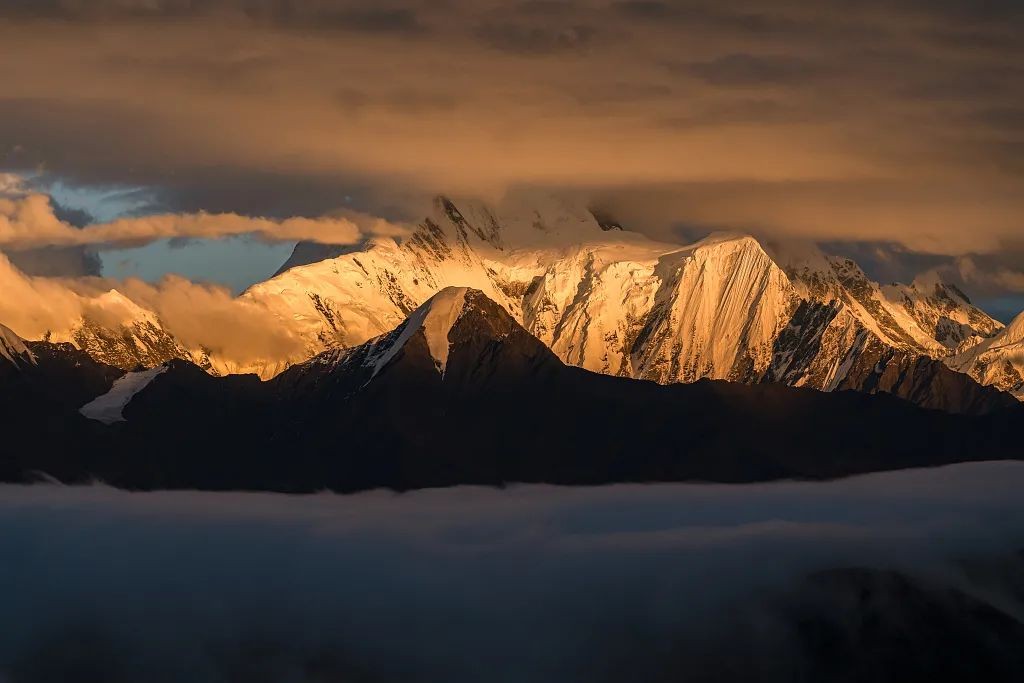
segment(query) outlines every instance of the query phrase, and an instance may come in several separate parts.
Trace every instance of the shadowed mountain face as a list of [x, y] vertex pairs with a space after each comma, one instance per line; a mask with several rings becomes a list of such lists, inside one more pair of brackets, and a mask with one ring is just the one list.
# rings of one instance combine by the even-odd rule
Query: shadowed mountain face
[[38, 471], [63, 470], [67, 462], [89, 457], [89, 453], [102, 450], [108, 437], [101, 426], [79, 414], [78, 408], [96, 396], [108, 391], [115, 380], [123, 374], [121, 370], [94, 362], [88, 355], [66, 344], [22, 342], [6, 329], [0, 326], [0, 451], [0, 478], [7, 480], [35, 479]]
[[[832, 478], [861, 472], [973, 460], [1021, 457], [1018, 406], [983, 416], [951, 415], [922, 409], [889, 395], [839, 391], [832, 394], [768, 384], [751, 386], [715, 381], [670, 385], [602, 375], [564, 365], [548, 347], [527, 332], [501, 307], [476, 290], [449, 287], [431, 299], [391, 333], [355, 348], [325, 353], [264, 383], [253, 376], [213, 377], [186, 361], [171, 361], [165, 371], [117, 384], [109, 396], [91, 403], [115, 405], [106, 425], [83, 418], [65, 403], [40, 409], [82, 427], [82, 434], [49, 436], [38, 448], [24, 448], [8, 457], [4, 477], [18, 479], [39, 468], [64, 481], [97, 477], [128, 488], [263, 489], [293, 491], [387, 487], [402, 489], [475, 483], [542, 482], [565, 484], [699, 480], [736, 482], [791, 478]], [[23, 444], [33, 443], [39, 420], [9, 426]], [[89, 368], [103, 380], [74, 399], [84, 403], [117, 375]]]

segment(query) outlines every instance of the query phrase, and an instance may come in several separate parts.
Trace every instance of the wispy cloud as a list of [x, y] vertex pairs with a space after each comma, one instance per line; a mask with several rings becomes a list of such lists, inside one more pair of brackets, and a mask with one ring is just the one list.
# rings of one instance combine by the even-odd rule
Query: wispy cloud
[[[188, 238], [215, 239], [241, 235], [251, 235], [267, 241], [309, 241], [330, 244], [350, 244], [358, 242], [363, 236], [359, 228], [353, 221], [343, 218], [308, 218], [298, 217], [279, 220], [241, 216], [233, 213], [217, 214], [204, 213], [152, 215], [122, 218], [109, 222], [77, 227], [57, 216], [49, 197], [40, 193], [17, 198], [0, 199], [0, 248], [19, 249], [47, 246], [142, 244], [159, 240]], [[400, 234], [401, 229], [381, 222], [377, 224], [382, 233]]]

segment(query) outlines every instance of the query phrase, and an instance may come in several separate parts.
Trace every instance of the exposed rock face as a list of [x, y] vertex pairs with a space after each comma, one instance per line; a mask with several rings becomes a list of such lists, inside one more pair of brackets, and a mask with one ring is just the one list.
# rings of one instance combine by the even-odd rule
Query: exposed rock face
[[1019, 400], [1024, 400], [1024, 312], [1011, 323], [1011, 324], [994, 336], [953, 356], [947, 361], [950, 367], [968, 374], [982, 384], [992, 386], [1016, 396]]
[[186, 359], [208, 370], [212, 369], [206, 353], [201, 349], [189, 349], [166, 330], [156, 314], [140, 306], [116, 290], [110, 290], [91, 300], [88, 312], [67, 329], [53, 331], [46, 336], [46, 341], [70, 344], [89, 355], [96, 362], [130, 371], [141, 368], [152, 368], [173, 359]]
[[295, 267], [302, 266], [337, 257], [360, 248], [359, 246], [347, 245], [333, 245], [310, 242], [298, 242], [289, 257], [274, 274], [275, 277]]
[[802, 299], [822, 303], [841, 302], [857, 321], [887, 346], [937, 358], [943, 358], [958, 350], [992, 336], [1002, 328], [1001, 324], [971, 304], [968, 298], [954, 286], [943, 282], [934, 272], [918, 277], [911, 285], [894, 284], [883, 287], [871, 281], [859, 267], [849, 259], [826, 255], [813, 247], [802, 246], [797, 248], [775, 248], [773, 256], [785, 269]]
[[899, 396], [925, 407], [954, 412], [982, 413], [1007, 407], [1015, 402], [1010, 396], [981, 385], [966, 375], [951, 370], [940, 361], [923, 354], [885, 344], [855, 317], [844, 304], [833, 302], [825, 304], [803, 301], [786, 327], [777, 338], [772, 363], [763, 377], [763, 381], [810, 387], [825, 391], [852, 390], [869, 393], [885, 392]]
[[6, 362], [11, 367], [17, 368], [27, 364], [36, 364], [36, 359], [31, 353], [23, 340], [10, 329], [0, 324], [0, 362]]
[[924, 330], [950, 352], [961, 351], [996, 335], [1004, 326], [973, 305], [968, 297], [954, 285], [943, 282], [933, 274], [926, 274], [919, 277], [910, 285], [894, 285], [884, 288], [889, 300], [898, 301]]
[[116, 328], [104, 327], [91, 320], [84, 320], [70, 335], [73, 344], [99, 362], [128, 370], [140, 367], [153, 367], [175, 358], [193, 358], [192, 354], [154, 320], [143, 319], [129, 322]]

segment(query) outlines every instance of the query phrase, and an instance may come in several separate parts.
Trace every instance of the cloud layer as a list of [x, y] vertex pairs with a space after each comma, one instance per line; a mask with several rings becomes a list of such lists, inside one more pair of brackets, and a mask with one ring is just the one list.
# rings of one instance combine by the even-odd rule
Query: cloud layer
[[[693, 677], [705, 667], [720, 674], [739, 661], [781, 672], [801, 664], [793, 629], [771, 598], [800, 587], [807, 573], [839, 567], [897, 569], [972, 591], [972, 578], [957, 568], [960, 558], [1013, 556], [1024, 541], [1024, 467], [1019, 463], [982, 463], [938, 469], [881, 474], [829, 483], [787, 483], [741, 486], [699, 485], [617, 486], [581, 489], [530, 486], [498, 490], [463, 488], [395, 494], [285, 496], [268, 494], [130, 493], [103, 488], [0, 487], [0, 601], [0, 676], [28, 682], [91, 674], [95, 680], [209, 681], [250, 680], [516, 681], [633, 680], [675, 668]], [[983, 598], [1019, 615], [1020, 601], [991, 589]]]
[[[765, 237], [897, 246], [894, 257], [909, 253], [898, 277], [912, 278], [911, 264], [937, 254], [957, 273], [953, 258], [967, 257], [978, 267], [968, 291], [989, 300], [1010, 295], [1024, 270], [1019, 238], [1024, 220], [1024, 11], [1018, 2], [867, 0], [854, 11], [838, 0], [810, 4], [785, 0], [555, 0], [503, 2], [496, 0], [385, 0], [370, 7], [356, 0], [0, 0], [0, 122], [0, 168], [31, 170], [46, 179], [84, 186], [146, 188], [157, 220], [103, 225], [84, 236], [56, 228], [52, 237], [64, 243], [170, 233], [211, 234], [210, 214], [227, 214], [223, 230], [244, 230], [244, 216], [267, 216], [275, 222], [248, 225], [272, 240], [298, 234], [313, 240], [345, 239], [344, 223], [285, 222], [294, 216], [322, 216], [347, 206], [396, 220], [419, 220], [428, 197], [438, 192], [494, 198], [522, 186], [578, 193], [615, 210], [621, 222], [665, 240], [687, 230], [742, 229]], [[28, 238], [6, 226], [8, 244]], [[979, 274], [990, 260], [998, 261], [998, 274]]]
[[306, 354], [302, 342], [296, 338], [266, 309], [248, 300], [236, 297], [225, 287], [193, 282], [177, 276], [167, 276], [154, 285], [134, 278], [116, 281], [98, 277], [56, 278], [27, 276], [0, 251], [0, 321], [25, 339], [39, 339], [51, 334], [54, 340], [65, 341], [84, 319], [116, 331], [125, 324], [148, 320], [154, 313], [163, 328], [190, 351], [206, 350], [232, 365], [245, 366], [259, 361], [278, 362], [287, 359], [297, 360]]
[[[49, 196], [41, 194], [30, 194], [20, 197], [0, 198], [0, 249], [17, 250], [54, 246], [60, 247], [90, 245], [116, 246], [121, 245], [139, 245], [166, 239], [217, 239], [241, 235], [252, 235], [267, 241], [306, 241], [340, 245], [357, 243], [362, 236], [359, 228], [353, 221], [343, 218], [309, 218], [295, 217], [281, 220], [247, 217], [232, 213], [210, 214], [203, 212], [192, 214], [169, 214], [122, 218], [106, 223], [96, 223], [78, 227], [58, 217]], [[396, 227], [390, 230], [397, 235], [400, 229]], [[386, 229], [386, 223], [380, 222], [381, 228]]]
[[356, 0], [48, 1], [30, 2], [0, 1], [2, 51], [8, 54], [0, 99], [0, 154], [5, 165], [36, 168], [80, 182], [154, 187], [172, 212], [204, 210], [275, 216], [316, 215], [343, 204], [347, 193], [365, 209], [407, 211], [415, 197], [440, 191], [494, 196], [517, 185], [567, 186], [617, 194], [682, 188], [679, 201], [643, 207], [659, 222], [705, 220], [811, 234], [818, 238], [860, 239], [883, 232], [914, 247], [961, 254], [970, 242], [989, 252], [1021, 228], [1024, 129], [1019, 4], [1010, 2], [864, 2], [852, 13], [846, 3], [737, 0], [726, 5], [695, 0], [560, 0], [533, 2], [388, 0], [370, 8]]

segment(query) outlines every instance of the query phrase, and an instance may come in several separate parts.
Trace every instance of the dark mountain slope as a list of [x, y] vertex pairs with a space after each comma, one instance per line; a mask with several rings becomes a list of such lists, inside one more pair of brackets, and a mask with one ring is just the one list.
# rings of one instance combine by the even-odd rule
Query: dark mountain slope
[[[773, 480], [778, 478], [830, 478], [877, 470], [1024, 456], [1018, 434], [1024, 407], [1013, 407], [986, 416], [952, 415], [920, 408], [886, 393], [873, 396], [853, 391], [826, 393], [771, 384], [752, 386], [705, 380], [675, 385], [609, 377], [566, 365], [481, 291], [447, 288], [414, 312], [394, 332], [350, 350], [326, 353], [261, 383], [255, 376], [213, 377], [186, 361], [173, 361], [126, 404], [123, 421], [106, 426], [90, 421], [63, 436], [60, 433], [7, 467], [5, 478], [41, 468], [64, 481], [96, 477], [127, 488], [269, 489], [269, 491], [358, 490], [386, 486], [401, 489], [461, 484], [500, 485], [513, 482], [600, 484], [609, 482], [706, 480], [728, 482]], [[60, 407], [68, 425], [82, 425], [82, 417]]]
[[39, 472], [57, 471], [72, 479], [87, 477], [94, 468], [90, 464], [94, 455], [108, 448], [108, 435], [101, 425], [82, 416], [77, 409], [96, 396], [105, 393], [123, 372], [115, 368], [95, 362], [86, 354], [66, 344], [22, 343], [6, 356], [0, 354], [0, 478], [7, 481], [37, 478]]

